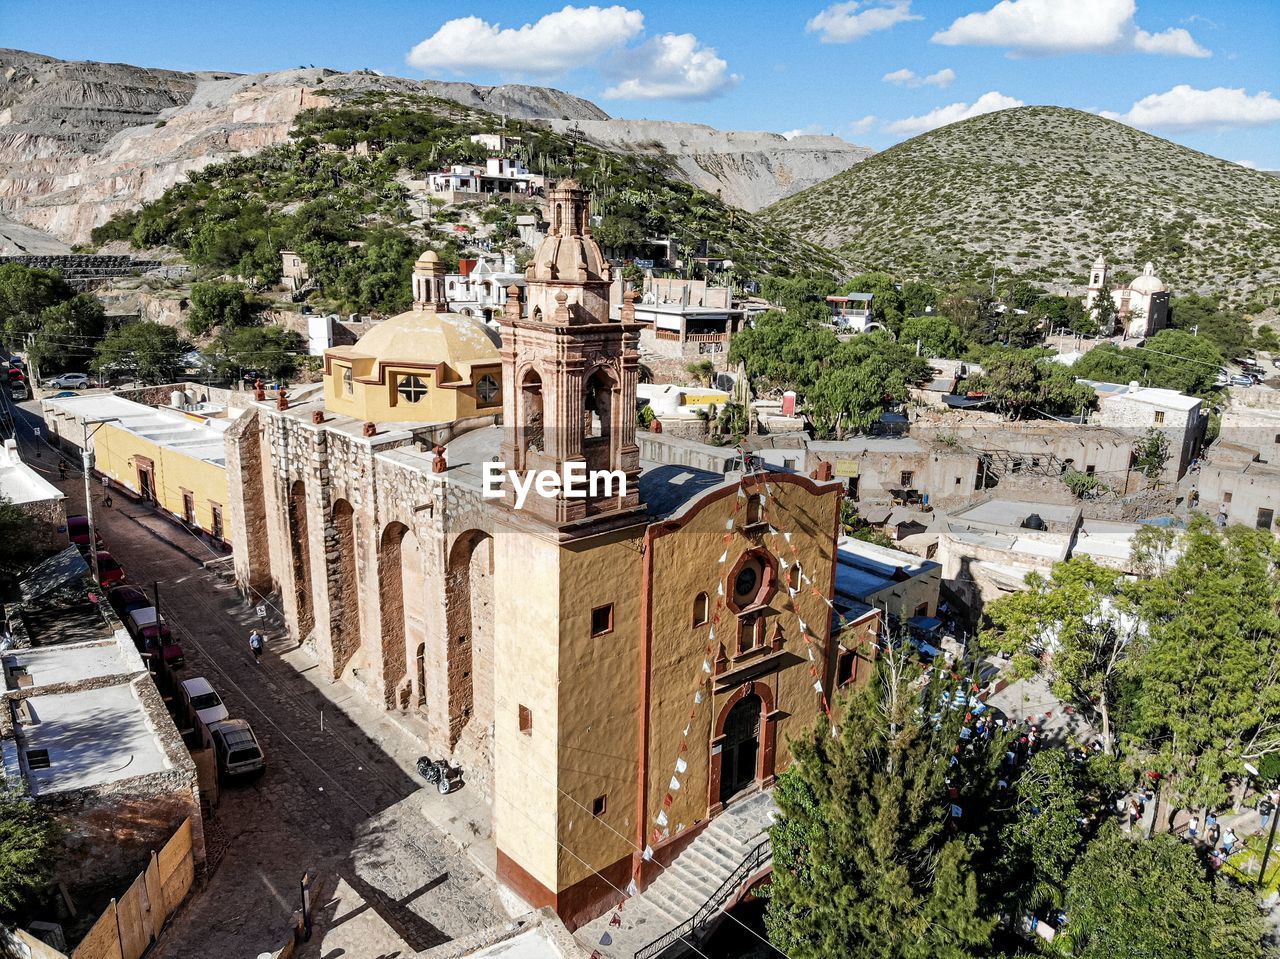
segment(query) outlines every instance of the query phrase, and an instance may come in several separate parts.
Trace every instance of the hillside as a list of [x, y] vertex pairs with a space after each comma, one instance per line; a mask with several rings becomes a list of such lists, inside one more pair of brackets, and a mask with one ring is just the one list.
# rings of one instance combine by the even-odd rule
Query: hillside
[[1280, 179], [1206, 155], [1095, 115], [1065, 108], [1025, 107], [989, 114], [935, 130], [895, 146], [826, 181], [761, 211], [765, 220], [837, 252], [853, 271], [882, 268], [901, 276], [949, 280], [959, 277], [989, 278], [992, 270], [1021, 274], [1058, 287], [1081, 287], [1094, 257], [1105, 252], [1120, 279], [1135, 274], [1148, 259], [1176, 293], [1225, 291], [1241, 295], [1280, 283]]
[[[646, 143], [630, 140], [626, 121], [614, 121], [595, 104], [555, 89], [515, 84], [487, 88], [468, 83], [386, 77], [367, 71], [342, 72], [310, 67], [261, 74], [187, 73], [116, 64], [65, 61], [24, 51], [0, 50], [0, 213], [70, 243], [86, 243], [93, 228], [124, 212], [156, 199], [190, 173], [213, 163], [286, 143], [299, 113], [325, 104], [322, 92], [426, 95], [509, 118], [599, 127], [598, 146], [668, 156], [672, 175], [751, 210], [846, 168], [868, 152], [833, 137], [810, 145], [768, 134], [734, 134], [691, 125], [644, 121]], [[698, 130], [692, 140], [682, 128]]]

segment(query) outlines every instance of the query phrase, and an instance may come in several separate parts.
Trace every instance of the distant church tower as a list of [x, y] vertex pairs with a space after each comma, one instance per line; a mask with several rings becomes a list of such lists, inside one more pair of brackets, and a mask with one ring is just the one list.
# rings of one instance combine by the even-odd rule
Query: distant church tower
[[1087, 308], [1091, 308], [1099, 292], [1109, 283], [1110, 275], [1110, 269], [1103, 255], [1099, 254], [1092, 268], [1085, 304]]
[[558, 527], [596, 517], [616, 516], [638, 509], [639, 452], [636, 442], [636, 397], [638, 378], [638, 324], [634, 322], [634, 308], [630, 292], [619, 321], [610, 320], [608, 295], [612, 271], [590, 231], [588, 194], [574, 181], [566, 179], [549, 192], [550, 229], [526, 270], [526, 301], [523, 310], [518, 298], [510, 295], [500, 323], [503, 338], [504, 422], [506, 429], [502, 451], [508, 469], [562, 471], [566, 463], [581, 462], [587, 471], [616, 470], [627, 476], [626, 493], [590, 500], [530, 495], [521, 511]]

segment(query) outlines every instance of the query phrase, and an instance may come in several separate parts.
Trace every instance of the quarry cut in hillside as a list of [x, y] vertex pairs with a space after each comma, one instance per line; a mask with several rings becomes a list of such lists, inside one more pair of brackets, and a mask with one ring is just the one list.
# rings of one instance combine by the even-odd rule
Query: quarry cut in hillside
[[117, 214], [156, 199], [190, 172], [235, 155], [250, 154], [286, 141], [300, 111], [332, 104], [331, 92], [379, 91], [427, 94], [510, 118], [546, 120], [560, 129], [576, 124], [612, 150], [667, 151], [689, 183], [753, 210], [848, 167], [870, 152], [832, 137], [786, 139], [774, 134], [721, 132], [709, 127], [653, 121], [617, 121], [588, 101], [555, 89], [515, 84], [487, 88], [468, 83], [386, 77], [366, 70], [346, 73], [319, 68], [302, 68], [262, 74], [189, 73], [92, 62], [71, 62], [16, 50], [0, 50], [0, 214], [68, 243], [87, 243], [91, 230]]

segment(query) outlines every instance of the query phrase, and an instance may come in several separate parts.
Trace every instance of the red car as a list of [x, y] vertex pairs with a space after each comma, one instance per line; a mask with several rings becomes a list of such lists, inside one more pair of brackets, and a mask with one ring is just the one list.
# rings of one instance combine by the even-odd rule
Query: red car
[[183, 649], [180, 644], [172, 635], [168, 625], [158, 618], [156, 610], [153, 606], [148, 605], [131, 610], [125, 617], [125, 624], [136, 645], [140, 651], [154, 654], [158, 652], [165, 666], [171, 669], [183, 667], [185, 661]]
[[96, 557], [100, 584], [105, 588], [107, 588], [124, 583], [126, 579], [125, 569], [107, 552], [98, 550]]
[[124, 621], [129, 613], [136, 609], [152, 605], [152, 601], [141, 587], [133, 585], [120, 585], [112, 588], [107, 591], [108, 602], [119, 618]]
[[[87, 556], [89, 547], [89, 526], [87, 517], [82, 515], [76, 515], [67, 517], [67, 529], [70, 542], [76, 546], [82, 554]], [[96, 550], [102, 550], [106, 544], [95, 528], [94, 534]]]

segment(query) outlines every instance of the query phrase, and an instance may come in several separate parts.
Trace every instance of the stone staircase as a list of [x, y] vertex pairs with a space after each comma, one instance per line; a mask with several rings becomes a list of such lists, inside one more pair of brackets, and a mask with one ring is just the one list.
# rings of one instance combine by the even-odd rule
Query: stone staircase
[[[693, 918], [763, 841], [775, 808], [771, 792], [763, 792], [734, 803], [711, 822], [702, 832], [644, 892], [627, 900], [620, 913], [614, 909], [575, 931], [575, 938], [590, 954], [593, 950], [605, 959], [632, 959], [638, 951]], [[609, 925], [615, 914], [622, 920], [620, 925]], [[696, 930], [684, 937], [696, 942]]]

